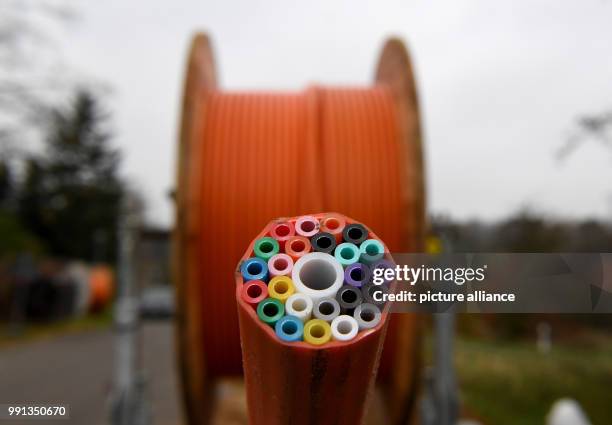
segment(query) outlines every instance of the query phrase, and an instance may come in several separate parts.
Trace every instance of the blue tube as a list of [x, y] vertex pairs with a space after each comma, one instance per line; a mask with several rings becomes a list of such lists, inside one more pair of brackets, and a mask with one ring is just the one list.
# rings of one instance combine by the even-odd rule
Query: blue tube
[[256, 280], [260, 280], [266, 282], [268, 281], [268, 270], [267, 263], [263, 260], [257, 257], [253, 257], [244, 261], [240, 267], [241, 273], [245, 281]]
[[276, 322], [275, 329], [277, 335], [282, 341], [289, 342], [301, 341], [303, 339], [303, 335], [304, 327], [303, 322], [294, 316], [288, 315], [282, 318]]
[[375, 239], [368, 239], [361, 244], [359, 248], [360, 252], [360, 261], [366, 264], [370, 265], [382, 259], [384, 255], [384, 248], [383, 244], [379, 241]]

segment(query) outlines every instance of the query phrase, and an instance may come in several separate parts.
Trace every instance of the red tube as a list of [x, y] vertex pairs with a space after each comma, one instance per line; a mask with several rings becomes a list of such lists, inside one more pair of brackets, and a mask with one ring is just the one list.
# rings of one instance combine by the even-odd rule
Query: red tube
[[273, 225], [270, 231], [270, 236], [277, 240], [282, 250], [284, 248], [286, 241], [295, 235], [295, 228], [293, 222], [282, 221]]
[[255, 309], [257, 307], [258, 303], [268, 297], [268, 290], [267, 285], [263, 282], [259, 280], [253, 280], [247, 282], [243, 285], [241, 289], [240, 294], [241, 299]]

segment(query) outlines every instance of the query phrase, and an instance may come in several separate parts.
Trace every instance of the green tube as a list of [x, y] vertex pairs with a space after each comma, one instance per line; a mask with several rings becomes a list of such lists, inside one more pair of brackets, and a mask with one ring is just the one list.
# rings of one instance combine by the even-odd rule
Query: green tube
[[345, 242], [337, 246], [334, 255], [338, 262], [345, 268], [350, 265], [357, 262], [360, 257], [360, 251], [358, 247], [354, 244]]
[[258, 304], [257, 309], [257, 314], [260, 320], [265, 323], [273, 327], [275, 326], [276, 322], [282, 318], [285, 313], [284, 306], [282, 302], [276, 299], [272, 298], [266, 298]]
[[257, 240], [254, 245], [254, 252], [255, 256], [262, 259], [267, 262], [271, 257], [279, 253], [280, 248], [278, 242], [274, 239], [270, 237], [264, 237]]

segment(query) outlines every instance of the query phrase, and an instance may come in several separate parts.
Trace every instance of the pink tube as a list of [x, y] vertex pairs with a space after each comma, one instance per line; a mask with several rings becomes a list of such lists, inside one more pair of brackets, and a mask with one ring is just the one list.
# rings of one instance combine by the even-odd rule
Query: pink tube
[[314, 217], [310, 216], [301, 216], [296, 220], [295, 225], [295, 230], [296, 234], [309, 238], [313, 236], [319, 232], [320, 225], [318, 220]]
[[275, 255], [268, 260], [268, 270], [271, 277], [278, 276], [290, 275], [292, 271], [294, 263], [292, 257], [286, 254], [281, 253]]

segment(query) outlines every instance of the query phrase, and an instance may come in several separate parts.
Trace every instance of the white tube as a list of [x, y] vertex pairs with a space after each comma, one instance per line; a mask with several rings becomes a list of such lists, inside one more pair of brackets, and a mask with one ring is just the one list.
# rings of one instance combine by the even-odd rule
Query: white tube
[[380, 309], [376, 306], [368, 303], [364, 303], [355, 308], [353, 316], [357, 322], [359, 326], [359, 330], [371, 329], [378, 325], [381, 320], [381, 313]]
[[357, 335], [359, 328], [357, 321], [352, 317], [348, 315], [341, 315], [332, 320], [331, 326], [332, 338], [339, 341], [350, 341]]
[[337, 260], [332, 256], [326, 253], [314, 252], [302, 256], [294, 265], [292, 272], [292, 279], [297, 292], [303, 293], [309, 296], [315, 303], [324, 298], [334, 298], [337, 292], [343, 284], [344, 276], [343, 268]]
[[296, 317], [303, 322], [310, 320], [313, 308], [313, 302], [311, 298], [305, 294], [301, 293], [295, 293], [286, 300], [285, 305], [285, 311], [287, 315], [291, 315]]

